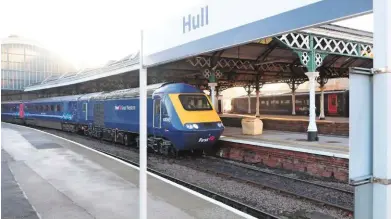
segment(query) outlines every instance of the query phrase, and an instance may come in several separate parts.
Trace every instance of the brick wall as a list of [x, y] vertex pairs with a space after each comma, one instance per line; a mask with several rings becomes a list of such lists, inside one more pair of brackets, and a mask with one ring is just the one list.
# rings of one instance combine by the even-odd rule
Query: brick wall
[[277, 149], [244, 144], [222, 141], [218, 141], [218, 149], [216, 153], [217, 156], [229, 159], [243, 162], [253, 164], [263, 165], [274, 168], [278, 168], [300, 172], [319, 177], [333, 178], [344, 183], [348, 181], [349, 165], [348, 167], [349, 161], [348, 159], [317, 155], [308, 153]]
[[[262, 119], [263, 124], [263, 128], [266, 130], [293, 131], [291, 132], [307, 132], [308, 125], [308, 121], [302, 120], [297, 120], [275, 119]], [[327, 134], [332, 135], [349, 136], [349, 123], [334, 122], [328, 121], [317, 121], [318, 134]], [[241, 127], [241, 119], [243, 118], [239, 118], [221, 117], [222, 120], [225, 126], [232, 127]]]

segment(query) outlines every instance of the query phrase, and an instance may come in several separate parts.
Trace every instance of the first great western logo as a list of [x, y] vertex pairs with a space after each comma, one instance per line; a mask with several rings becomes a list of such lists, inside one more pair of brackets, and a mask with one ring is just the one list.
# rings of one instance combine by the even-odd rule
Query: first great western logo
[[137, 108], [134, 106], [129, 106], [121, 105], [117, 105], [113, 108], [117, 111], [118, 110], [122, 110], [120, 111], [125, 110], [134, 110]]

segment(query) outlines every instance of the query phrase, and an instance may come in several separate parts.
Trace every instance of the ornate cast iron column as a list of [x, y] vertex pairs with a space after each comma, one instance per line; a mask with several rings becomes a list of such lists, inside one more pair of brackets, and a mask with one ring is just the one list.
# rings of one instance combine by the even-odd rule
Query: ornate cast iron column
[[248, 95], [248, 114], [251, 114], [251, 94], [254, 90], [254, 88], [250, 85], [252, 84], [249, 84], [244, 87], [244, 88]]
[[220, 92], [220, 86], [216, 86], [215, 90], [216, 96], [217, 102], [216, 100], [216, 105], [213, 107], [216, 107], [216, 110], [219, 115], [221, 113], [219, 105], [219, 99], [218, 99]]
[[309, 80], [309, 123], [307, 133], [307, 141], [318, 141], [318, 133], [316, 124], [315, 111], [316, 106], [315, 105], [315, 79], [319, 76], [319, 72], [316, 72], [317, 68], [321, 66], [326, 55], [324, 54], [317, 53], [314, 48], [314, 39], [312, 35], [309, 38], [309, 44], [310, 48], [309, 51], [296, 51], [300, 58], [301, 63], [306, 66], [308, 71], [306, 74]]
[[223, 75], [222, 74], [220, 70], [206, 69], [204, 69], [203, 74], [206, 79], [208, 79], [208, 85], [210, 88], [210, 93], [212, 104], [212, 105], [215, 109], [216, 103], [216, 97], [215, 90], [217, 86], [217, 78], [219, 78]]
[[321, 75], [321, 76], [317, 78], [317, 82], [319, 83], [320, 91], [321, 91], [320, 98], [320, 112], [319, 119], [321, 120], [325, 120], [324, 105], [324, 93], [325, 85], [328, 81], [328, 78], [325, 77]]
[[302, 78], [297, 78], [293, 76], [293, 77], [290, 78], [288, 82], [287, 82], [292, 92], [292, 115], [296, 115], [295, 108], [296, 110], [295, 101], [296, 103], [295, 96], [295, 91], [297, 90], [298, 86], [304, 82], [304, 79]]
[[308, 134], [308, 141], [317, 141], [318, 139], [318, 133], [316, 124], [315, 113], [315, 107], [316, 109], [315, 102], [315, 81], [319, 74], [318, 72], [307, 72], [306, 74], [309, 79], [309, 93], [310, 98], [309, 111], [309, 124], [307, 132]]
[[257, 75], [257, 78], [255, 86], [256, 96], [256, 115], [255, 115], [257, 118], [260, 117], [260, 90], [263, 86], [263, 82], [262, 84], [260, 81], [261, 76], [259, 75]]
[[295, 108], [296, 108], [295, 105], [296, 100], [295, 99], [295, 93], [296, 89], [297, 89], [295, 85], [293, 83], [292, 89], [291, 87], [292, 93], [292, 101], [291, 99], [292, 103], [292, 115], [296, 115]]

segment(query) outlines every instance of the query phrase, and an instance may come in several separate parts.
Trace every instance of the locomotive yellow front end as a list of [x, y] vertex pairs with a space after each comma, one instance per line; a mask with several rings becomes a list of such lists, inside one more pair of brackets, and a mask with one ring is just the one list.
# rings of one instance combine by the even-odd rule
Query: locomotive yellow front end
[[206, 149], [212, 147], [217, 142], [224, 130], [224, 127], [219, 116], [213, 107], [208, 97], [202, 93], [184, 93], [182, 94], [169, 94], [169, 97], [178, 118], [177, 130], [181, 133], [175, 137], [177, 137], [174, 144], [181, 150], [187, 150]]

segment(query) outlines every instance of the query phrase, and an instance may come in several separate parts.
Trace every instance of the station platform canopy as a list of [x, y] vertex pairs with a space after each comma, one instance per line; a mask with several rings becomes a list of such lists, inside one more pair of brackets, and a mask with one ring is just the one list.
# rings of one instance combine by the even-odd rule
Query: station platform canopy
[[[341, 78], [349, 76], [349, 67], [362, 67], [367, 68], [373, 65], [373, 33], [330, 24], [329, 24], [255, 41], [246, 44], [212, 52], [205, 53], [152, 67], [148, 69], [149, 83], [174, 82], [184, 82], [206, 88], [213, 70], [220, 91], [232, 87], [253, 85], [256, 81], [262, 84], [271, 83], [285, 83], [298, 85], [308, 80], [304, 73], [310, 63], [309, 54], [315, 52], [315, 64], [324, 83], [330, 78]], [[36, 91], [59, 87], [63, 87], [127, 73], [137, 76], [139, 67], [139, 53], [124, 57], [118, 61], [110, 63], [100, 68], [90, 69], [67, 73], [59, 77], [50, 77], [40, 83], [26, 87], [24, 91]], [[136, 82], [137, 77], [133, 77]]]

